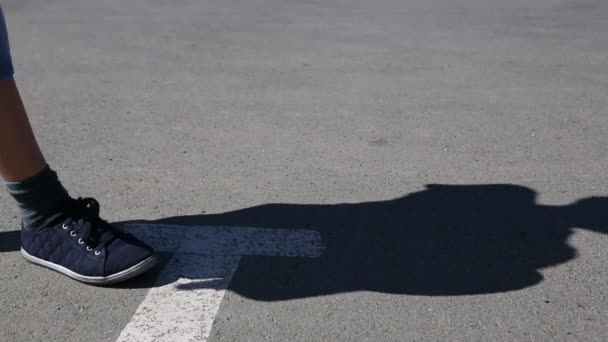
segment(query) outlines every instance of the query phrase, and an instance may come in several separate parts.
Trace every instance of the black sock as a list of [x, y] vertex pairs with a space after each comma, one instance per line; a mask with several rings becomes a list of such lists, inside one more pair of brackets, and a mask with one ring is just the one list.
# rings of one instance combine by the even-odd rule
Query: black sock
[[33, 230], [37, 230], [55, 222], [61, 215], [62, 210], [71, 199], [67, 192], [60, 182], [56, 173], [47, 165], [44, 170], [32, 177], [23, 181], [17, 182], [5, 182], [6, 187], [9, 192], [17, 202], [20, 210], [24, 229]]

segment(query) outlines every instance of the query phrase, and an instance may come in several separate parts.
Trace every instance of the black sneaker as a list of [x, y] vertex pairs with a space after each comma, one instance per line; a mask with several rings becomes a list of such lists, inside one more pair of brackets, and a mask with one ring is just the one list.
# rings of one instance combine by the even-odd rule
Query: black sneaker
[[152, 249], [128, 234], [116, 229], [99, 217], [99, 204], [95, 199], [90, 198], [78, 199], [71, 203], [60, 223], [37, 231], [22, 230], [21, 254], [30, 262], [52, 269], [81, 282], [96, 285], [107, 285], [121, 282], [139, 275], [152, 268], [156, 262], [156, 258]]

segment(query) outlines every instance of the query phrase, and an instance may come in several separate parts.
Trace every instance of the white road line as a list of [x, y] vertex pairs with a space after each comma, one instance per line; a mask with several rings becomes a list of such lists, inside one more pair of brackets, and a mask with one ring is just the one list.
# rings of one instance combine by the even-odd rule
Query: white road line
[[135, 224], [128, 224], [125, 229], [148, 243], [158, 251], [175, 252], [174, 256], [158, 277], [156, 286], [151, 289], [117, 340], [119, 342], [169, 341], [173, 342], [190, 341], [206, 341], [209, 335], [226, 289], [238, 265], [241, 255], [261, 255], [299, 257], [317, 257], [323, 252], [319, 232], [305, 230], [223, 227], [205, 227]]
[[321, 238], [318, 232], [311, 230], [272, 229], [263, 228], [241, 227], [193, 226], [165, 225], [137, 224], [128, 224], [123, 227], [137, 237], [150, 244], [155, 250], [173, 252], [179, 251], [185, 253], [227, 255], [260, 255], [306, 257], [318, 257], [322, 252]]
[[205, 341], [209, 335], [212, 325], [233, 272], [237, 268], [240, 257], [234, 256], [179, 254], [174, 257], [159, 276], [157, 282], [159, 286], [151, 289], [128, 324], [124, 329], [117, 341], [124, 342], [164, 341], [169, 342], [192, 341]]

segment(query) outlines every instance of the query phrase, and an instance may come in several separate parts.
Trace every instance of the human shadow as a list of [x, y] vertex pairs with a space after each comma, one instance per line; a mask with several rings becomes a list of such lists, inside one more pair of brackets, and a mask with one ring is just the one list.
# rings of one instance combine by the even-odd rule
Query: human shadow
[[8, 252], [19, 251], [21, 242], [20, 235], [20, 231], [2, 231], [0, 234], [0, 253], [4, 252]]
[[[230, 284], [231, 290], [249, 298], [262, 301], [275, 301], [357, 291], [372, 291], [384, 293], [435, 296], [468, 295], [513, 291], [535, 285], [544, 280], [539, 270], [574, 260], [577, 252], [566, 242], [575, 227], [608, 234], [608, 197], [589, 197], [567, 205], [543, 205], [536, 203], [536, 192], [526, 187], [507, 184], [490, 185], [427, 185], [425, 189], [396, 199], [372, 202], [321, 205], [299, 204], [267, 204], [220, 214], [171, 217], [153, 221], [136, 221], [140, 223], [202, 227], [211, 226], [314, 230], [320, 233], [324, 248], [322, 254], [318, 257], [243, 256]], [[161, 253], [161, 263], [155, 271], [118, 286], [131, 288], [159, 286], [156, 276], [171, 257], [172, 253]], [[19, 247], [18, 232], [5, 232], [0, 235], [0, 251], [16, 251]], [[179, 289], [213, 288], [214, 282], [202, 281]]]
[[347, 204], [323, 205], [267, 204], [221, 214], [172, 217], [150, 222], [156, 224], [211, 226], [261, 227], [279, 229], [308, 229], [320, 232], [325, 249], [318, 258], [302, 258], [267, 256], [244, 256], [230, 286], [231, 290], [249, 298], [262, 301], [275, 301], [358, 291], [372, 291], [385, 293], [433, 296], [472, 295], [518, 290], [537, 284], [543, 280], [540, 269], [564, 263], [575, 258], [577, 252], [567, 244], [567, 237], [578, 227], [608, 233], [608, 197], [590, 197], [562, 207], [536, 204], [536, 192], [524, 186], [506, 185], [429, 185], [423, 190], [393, 200]]

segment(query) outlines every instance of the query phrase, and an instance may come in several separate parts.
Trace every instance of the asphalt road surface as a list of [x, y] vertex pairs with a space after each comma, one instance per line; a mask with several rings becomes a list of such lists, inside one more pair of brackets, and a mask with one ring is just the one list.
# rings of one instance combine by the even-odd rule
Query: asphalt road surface
[[9, 28], [17, 79], [42, 148], [73, 196], [95, 196], [101, 203], [103, 217], [140, 233], [160, 249], [163, 262], [149, 275], [113, 288], [86, 287], [57, 274], [26, 263], [19, 254], [18, 217], [13, 201], [0, 191], [0, 341], [8, 341], [462, 341], [606, 341], [608, 329], [608, 2], [601, 0], [113, 0], [2, 0]]

